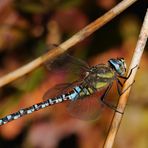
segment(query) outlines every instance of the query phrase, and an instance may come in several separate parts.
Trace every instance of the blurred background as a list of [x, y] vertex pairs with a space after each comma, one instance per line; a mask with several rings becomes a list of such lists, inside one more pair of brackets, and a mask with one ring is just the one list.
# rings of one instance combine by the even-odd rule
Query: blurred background
[[[97, 18], [102, 15], [116, 5], [120, 0], [61, 0], [6, 0], [0, 2], [0, 77], [24, 65], [33, 60], [47, 51], [47, 45], [60, 44], [78, 31]], [[106, 107], [103, 108], [100, 118], [92, 121], [84, 121], [71, 117], [65, 108], [65, 104], [63, 103], [34, 113], [9, 123], [0, 127], [0, 147], [3, 148], [50, 148], [94, 148], [101, 147], [107, 134], [114, 111]], [[128, 65], [130, 63], [147, 7], [147, 0], [140, 0], [126, 10], [101, 28], [92, 35], [80, 43], [76, 45], [69, 51], [71, 55], [82, 59], [91, 65], [102, 63], [106, 63], [109, 58], [124, 57]], [[119, 131], [114, 146], [116, 148], [148, 148], [148, 102], [148, 71], [147, 67], [148, 63], [147, 52], [148, 47], [147, 45], [136, 77], [136, 81], [133, 87]], [[64, 73], [58, 68], [48, 71], [44, 65], [19, 79], [1, 88], [0, 89], [0, 118], [8, 114], [42, 101], [42, 97], [47, 90], [57, 84], [69, 81], [69, 77], [70, 73]], [[114, 87], [108, 97], [110, 101], [117, 102], [117, 91]]]

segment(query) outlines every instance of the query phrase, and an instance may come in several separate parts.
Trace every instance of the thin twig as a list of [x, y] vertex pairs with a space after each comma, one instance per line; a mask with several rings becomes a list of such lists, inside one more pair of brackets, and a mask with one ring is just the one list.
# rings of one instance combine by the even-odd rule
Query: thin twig
[[131, 5], [138, 0], [124, 0], [121, 2], [109, 11], [106, 13], [101, 17], [97, 19], [93, 22], [91, 23], [87, 26], [71, 37], [71, 38], [59, 45], [60, 48], [55, 48], [52, 50], [51, 50], [44, 55], [39, 57], [33, 61], [12, 72], [11, 72], [4, 76], [0, 78], [0, 87], [1, 87], [17, 79], [30, 72], [41, 65], [42, 64], [48, 60], [52, 60], [53, 59], [67, 50], [71, 47], [75, 45], [77, 43], [81, 41], [94, 32], [102, 26], [120, 13]]
[[[139, 37], [134, 53], [130, 66], [128, 73], [129, 74], [132, 68], [136, 66], [136, 65], [139, 66], [140, 62], [146, 43], [148, 35], [148, 9], [143, 23]], [[110, 128], [109, 132], [104, 145], [104, 148], [112, 148], [116, 135], [120, 125], [123, 114], [116, 112], [114, 115]], [[131, 88], [130, 86], [129, 88], [126, 92], [122, 94], [119, 100], [118, 106], [117, 108], [120, 112], [124, 112], [125, 108], [128, 98]], [[132, 73], [132, 74], [128, 80], [125, 83], [123, 87], [123, 91], [131, 84], [134, 82], [134, 79], [138, 68], [135, 68]]]

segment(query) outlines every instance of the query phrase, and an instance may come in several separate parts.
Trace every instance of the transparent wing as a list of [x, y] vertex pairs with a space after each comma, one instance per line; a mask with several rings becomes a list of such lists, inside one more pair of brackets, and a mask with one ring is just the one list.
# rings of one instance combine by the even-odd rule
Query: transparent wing
[[[104, 92], [104, 90], [100, 90], [102, 91], [96, 92], [93, 94], [92, 95], [80, 98], [74, 101], [69, 101], [66, 107], [69, 114], [70, 114], [75, 117], [79, 119], [86, 120], [91, 120], [95, 119], [100, 115], [102, 108], [102, 104], [100, 102], [100, 98]], [[74, 83], [69, 83], [59, 84], [54, 87], [50, 89], [44, 94], [43, 99], [43, 100], [47, 100], [47, 99], [55, 97], [66, 93], [71, 91], [74, 87], [79, 85], [80, 82], [72, 82]]]
[[89, 96], [82, 98], [79, 99], [75, 101], [70, 102], [67, 107], [69, 113], [73, 116], [79, 119], [86, 120], [93, 120], [99, 117], [100, 114], [102, 110], [102, 105], [100, 101], [100, 98], [104, 91], [99, 91], [101, 92], [97, 92]]
[[43, 100], [46, 100], [51, 98], [56, 97], [60, 95], [64, 94], [72, 90], [74, 86], [79, 85], [77, 84], [81, 83], [76, 81], [72, 83], [64, 83], [55, 85], [54, 87], [47, 90], [43, 96]]
[[64, 71], [65, 73], [69, 73], [79, 77], [81, 77], [85, 76], [86, 72], [89, 71], [90, 68], [88, 64], [82, 60], [74, 57], [68, 54], [69, 53], [66, 53], [62, 54], [63, 55], [57, 57], [56, 59], [47, 61], [45, 64], [45, 65], [47, 68], [47, 69], [51, 71], [52, 70], [56, 69], [60, 70], [59, 69]]

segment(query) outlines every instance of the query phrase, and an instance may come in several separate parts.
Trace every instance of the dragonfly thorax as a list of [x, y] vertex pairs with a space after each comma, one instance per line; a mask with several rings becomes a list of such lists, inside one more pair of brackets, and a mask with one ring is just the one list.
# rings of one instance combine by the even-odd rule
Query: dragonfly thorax
[[110, 65], [112, 69], [114, 69], [117, 74], [123, 76], [125, 74], [126, 70], [126, 64], [124, 59], [122, 58], [118, 58], [116, 59], [110, 59], [108, 62]]

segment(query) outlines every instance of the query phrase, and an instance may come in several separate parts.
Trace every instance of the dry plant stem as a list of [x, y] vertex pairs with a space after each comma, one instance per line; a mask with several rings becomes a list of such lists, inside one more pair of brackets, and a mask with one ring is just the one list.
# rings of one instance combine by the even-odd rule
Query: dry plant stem
[[42, 64], [46, 61], [49, 60], [51, 60], [64, 52], [77, 43], [81, 41], [94, 32], [102, 26], [120, 13], [135, 2], [136, 0], [124, 0], [121, 2], [109, 11], [99, 18], [97, 19], [93, 22], [87, 26], [71, 37], [71, 38], [59, 45], [60, 48], [55, 48], [44, 55], [39, 57], [33, 61], [22, 67], [0, 78], [0, 87], [1, 87], [17, 79], [30, 72], [41, 65]]
[[[128, 75], [130, 71], [134, 66], [139, 65], [142, 56], [143, 50], [144, 52], [144, 47], [145, 47], [148, 35], [148, 9], [143, 23], [143, 24], [139, 37], [134, 53], [130, 67], [128, 73]], [[112, 148], [116, 135], [120, 125], [123, 114], [116, 112], [114, 115], [110, 128], [107, 138], [104, 145], [104, 148]], [[117, 109], [121, 112], [124, 112], [126, 104], [128, 99], [129, 93], [131, 89], [131, 87], [120, 97]], [[137, 68], [133, 70], [132, 74], [128, 80], [125, 83], [123, 87], [123, 91], [131, 84], [135, 81], [134, 80], [137, 70]]]

